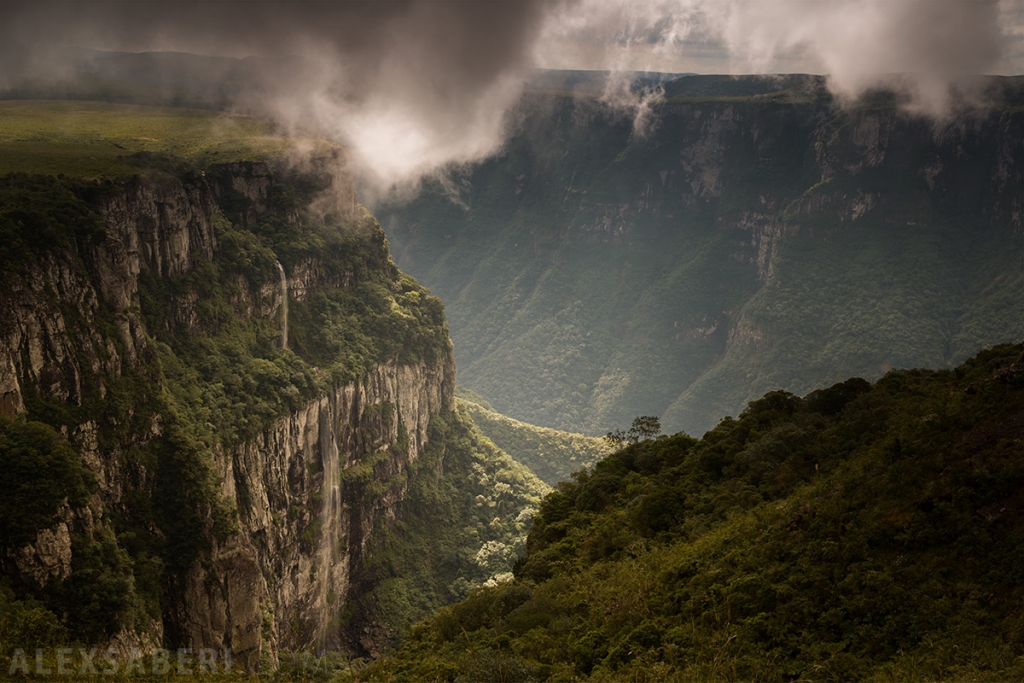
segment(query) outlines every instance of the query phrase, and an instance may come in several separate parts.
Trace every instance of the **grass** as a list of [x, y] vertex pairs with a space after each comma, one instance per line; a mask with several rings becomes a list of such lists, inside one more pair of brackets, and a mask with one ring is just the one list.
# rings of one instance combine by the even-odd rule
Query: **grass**
[[[131, 156], [141, 153], [174, 156], [203, 169], [211, 164], [263, 159], [283, 154], [299, 141], [281, 135], [272, 122], [245, 116], [216, 111], [84, 101], [20, 100], [0, 102], [0, 174], [19, 172], [92, 178], [124, 178], [139, 173], [139, 165]], [[314, 145], [327, 143], [310, 141]]]

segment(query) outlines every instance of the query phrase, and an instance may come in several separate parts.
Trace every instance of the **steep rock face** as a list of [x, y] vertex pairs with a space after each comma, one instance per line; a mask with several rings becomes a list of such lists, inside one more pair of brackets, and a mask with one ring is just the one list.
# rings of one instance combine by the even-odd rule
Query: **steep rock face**
[[[435, 366], [383, 365], [357, 382], [345, 384], [281, 420], [255, 440], [220, 453], [218, 459], [226, 496], [237, 502], [241, 519], [240, 532], [214, 550], [208, 563], [198, 561], [189, 575], [181, 614], [184, 640], [195, 646], [231, 646], [238, 657], [255, 658], [262, 644], [294, 650], [323, 645], [330, 636], [330, 619], [344, 603], [352, 573], [374, 539], [375, 526], [395, 521], [396, 507], [405, 494], [405, 483], [395, 478], [424, 451], [431, 416], [454, 409], [454, 363], [450, 355]], [[372, 457], [372, 481], [392, 483], [384, 490], [367, 496], [367, 484], [346, 475]]]
[[66, 522], [61, 521], [52, 529], [46, 529], [39, 531], [35, 542], [20, 549], [15, 561], [21, 575], [30, 578], [41, 586], [52, 579], [60, 581], [68, 577], [71, 572], [71, 562], [72, 556], [70, 531]]
[[116, 295], [110, 288], [123, 282], [122, 276], [133, 277], [143, 268], [164, 277], [180, 275], [189, 271], [195, 257], [212, 258], [216, 243], [212, 227], [212, 217], [218, 209], [211, 186], [204, 182], [186, 185], [177, 178], [161, 177], [156, 179], [129, 182], [121, 191], [102, 200], [98, 209], [114, 235], [107, 243], [112, 252], [98, 263], [109, 262], [109, 270], [101, 270], [99, 281], [104, 291]]
[[[1024, 167], [1024, 118], [1013, 98], [941, 123], [908, 114], [886, 99], [841, 109], [818, 83], [769, 96], [738, 97], [729, 78], [692, 87], [689, 76], [666, 86], [666, 101], [655, 106], [645, 135], [634, 134], [630, 121], [584, 98], [535, 96], [523, 106], [523, 124], [499, 157], [486, 161], [461, 179], [463, 209], [454, 206], [440, 189], [406, 204], [377, 208], [399, 264], [445, 300], [463, 385], [480, 393], [500, 412], [532, 423], [598, 435], [643, 414], [660, 414], [667, 429], [701, 433], [769, 389], [781, 387], [801, 394], [854, 374], [874, 379], [890, 367], [951, 366], [988, 345], [1021, 338], [1019, 295]], [[1021, 79], [1005, 79], [1005, 87], [1020, 92]]]
[[[330, 620], [347, 599], [348, 578], [379, 532], [392, 522], [405, 491], [404, 469], [424, 451], [430, 417], [453, 409], [454, 361], [449, 347], [438, 361], [374, 366], [357, 380], [337, 385], [261, 430], [255, 438], [214, 449], [214, 466], [221, 479], [221, 495], [239, 512], [234, 530], [215, 537], [165, 597], [162, 626], [156, 622], [142, 640], [127, 632], [115, 635], [114, 642], [160, 642], [173, 646], [232, 648], [245, 665], [257, 667], [262, 654], [273, 656], [278, 646], [302, 648], [328, 640]], [[6, 274], [9, 287], [0, 299], [0, 312], [10, 323], [0, 328], [0, 415], [15, 415], [28, 409], [35, 420], [59, 409], [61, 429], [98, 482], [99, 495], [93, 502], [101, 526], [104, 511], [136, 516], [137, 498], [152, 496], [156, 474], [145, 461], [129, 454], [167, 437], [167, 416], [156, 413], [131, 426], [138, 406], [128, 405], [114, 416], [106, 402], [121, 383], [151, 381], [150, 393], [160, 392], [156, 353], [140, 314], [140, 276], [170, 281], [191, 273], [200, 264], [217, 258], [217, 214], [223, 211], [242, 224], [258, 219], [270, 190], [271, 174], [261, 163], [219, 168], [216, 173], [184, 180], [165, 176], [136, 180], [101, 195], [94, 206], [107, 228], [103, 238], [49, 254], [23, 274]], [[66, 579], [73, 561], [68, 522], [43, 531], [15, 559], [25, 580]], [[240, 276], [229, 301], [235, 315], [273, 318], [283, 303], [274, 281], [256, 288]], [[325, 274], [314, 258], [296, 265], [299, 299], [315, 288], [351, 286], [351, 275]], [[197, 295], [187, 292], [170, 302], [164, 325], [177, 332], [199, 331]], [[353, 192], [342, 187], [330, 206], [352, 212]], [[90, 513], [85, 509], [68, 512], [76, 520]], [[234, 196], [233, 215], [221, 205]]]
[[[212, 258], [216, 242], [211, 220], [217, 210], [212, 187], [204, 183], [187, 185], [177, 178], [161, 177], [155, 180], [131, 181], [117, 191], [104, 195], [96, 208], [108, 229], [107, 238], [76, 253], [55, 254], [22, 277], [9, 277], [12, 288], [0, 302], [9, 321], [0, 336], [0, 414], [12, 414], [24, 409], [24, 381], [36, 383], [44, 395], [81, 405], [83, 373], [98, 382], [121, 375], [122, 366], [137, 367], [146, 345], [145, 332], [132, 306], [137, 304], [139, 272], [149, 271], [165, 278], [189, 272], [196, 257]], [[108, 307], [119, 334], [102, 336], [98, 319], [101, 302]]]

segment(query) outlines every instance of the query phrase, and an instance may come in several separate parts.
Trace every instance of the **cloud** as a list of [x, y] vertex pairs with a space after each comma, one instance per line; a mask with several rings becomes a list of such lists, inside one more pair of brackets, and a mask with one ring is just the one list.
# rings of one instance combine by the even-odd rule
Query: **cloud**
[[[1019, 0], [572, 0], [562, 2], [393, 0], [358, 2], [287, 0], [6, 0], [0, 4], [0, 85], [28, 76], [68, 72], [67, 46], [128, 51], [177, 51], [236, 58], [238, 63], [193, 61], [190, 73], [207, 74], [233, 95], [244, 96], [287, 125], [311, 127], [345, 143], [363, 180], [379, 190], [412, 183], [449, 165], [471, 163], [499, 150], [507, 130], [507, 119], [529, 69], [534, 66], [620, 70], [689, 71], [708, 73], [809, 72], [829, 74], [829, 85], [840, 98], [852, 99], [875, 87], [895, 84], [907, 91], [911, 107], [937, 115], [949, 107], [951, 88], [962, 76], [998, 70], [1024, 55], [1024, 10]], [[633, 107], [639, 124], [647, 122], [656, 93], [635, 93], [619, 79], [610, 79], [606, 102]], [[145, 77], [179, 85], [153, 66]]]
[[536, 48], [540, 59], [565, 67], [596, 58], [594, 53], [604, 49], [605, 59], [621, 69], [644, 70], [705, 70], [710, 60], [727, 73], [771, 73], [803, 71], [828, 75], [832, 91], [849, 100], [880, 86], [904, 88], [914, 109], [938, 115], [948, 108], [953, 87], [964, 77], [1005, 68], [1004, 55], [1020, 49], [1022, 16], [1019, 0], [655, 0], [646, 3], [632, 0], [585, 0], [578, 6], [561, 9], [545, 26], [545, 33]]
[[[0, 2], [0, 83], [68, 72], [67, 46], [128, 52], [169, 50], [206, 55], [262, 58], [222, 67], [230, 90], [232, 77], [244, 73], [249, 90], [259, 94], [261, 107], [287, 125], [311, 127], [345, 143], [364, 180], [382, 188], [395, 183], [409, 183], [449, 163], [471, 162], [493, 153], [503, 140], [504, 114], [517, 100], [525, 72], [532, 64], [532, 43], [547, 10], [542, 2], [432, 2], [421, 0], [386, 2], [304, 2], [266, 1], [200, 2], [79, 0], [68, 2], [44, 2]], [[155, 71], [147, 76], [155, 80], [165, 77]]]

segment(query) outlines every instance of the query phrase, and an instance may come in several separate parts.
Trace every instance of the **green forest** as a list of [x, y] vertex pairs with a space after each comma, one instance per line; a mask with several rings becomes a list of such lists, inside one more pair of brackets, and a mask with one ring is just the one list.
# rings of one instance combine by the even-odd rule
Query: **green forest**
[[726, 418], [700, 440], [678, 433], [627, 446], [560, 485], [542, 503], [512, 582], [480, 591], [414, 627], [402, 649], [340, 679], [358, 681], [547, 681], [1018, 680], [1024, 673], [1024, 622], [1020, 611], [1024, 581], [1019, 556], [1024, 484], [1021, 437], [1024, 422], [1024, 345], [985, 350], [953, 370], [893, 370], [873, 384], [854, 378], [802, 397], [776, 390], [749, 404], [737, 418]]

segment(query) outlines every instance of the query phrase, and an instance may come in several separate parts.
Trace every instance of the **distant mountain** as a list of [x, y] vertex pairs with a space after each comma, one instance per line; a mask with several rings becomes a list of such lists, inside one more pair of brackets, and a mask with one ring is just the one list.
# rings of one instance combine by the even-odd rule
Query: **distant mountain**
[[625, 72], [569, 70], [537, 69], [526, 80], [526, 88], [530, 90], [539, 90], [562, 91], [578, 93], [603, 93], [609, 80], [613, 74], [631, 84], [636, 89], [650, 88], [673, 81], [677, 81], [682, 77], [696, 75], [690, 74], [655, 72]]
[[456, 202], [438, 185], [407, 204], [376, 207], [398, 263], [445, 301], [462, 384], [484, 396], [498, 412], [530, 423], [596, 435], [627, 425], [637, 415], [661, 415], [667, 431], [684, 430], [697, 435], [773, 387], [803, 393], [855, 374], [874, 380], [891, 367], [951, 367], [986, 345], [1024, 339], [1024, 243], [1021, 220], [1024, 215], [1024, 78], [988, 80], [990, 106], [941, 124], [899, 111], [893, 94], [877, 93], [843, 110], [831, 99], [820, 76], [760, 77], [688, 76], [664, 82], [666, 101], [653, 106], [646, 135], [634, 132], [631, 117], [606, 108], [595, 98], [532, 92], [524, 96], [517, 129], [501, 155], [455, 176]]

